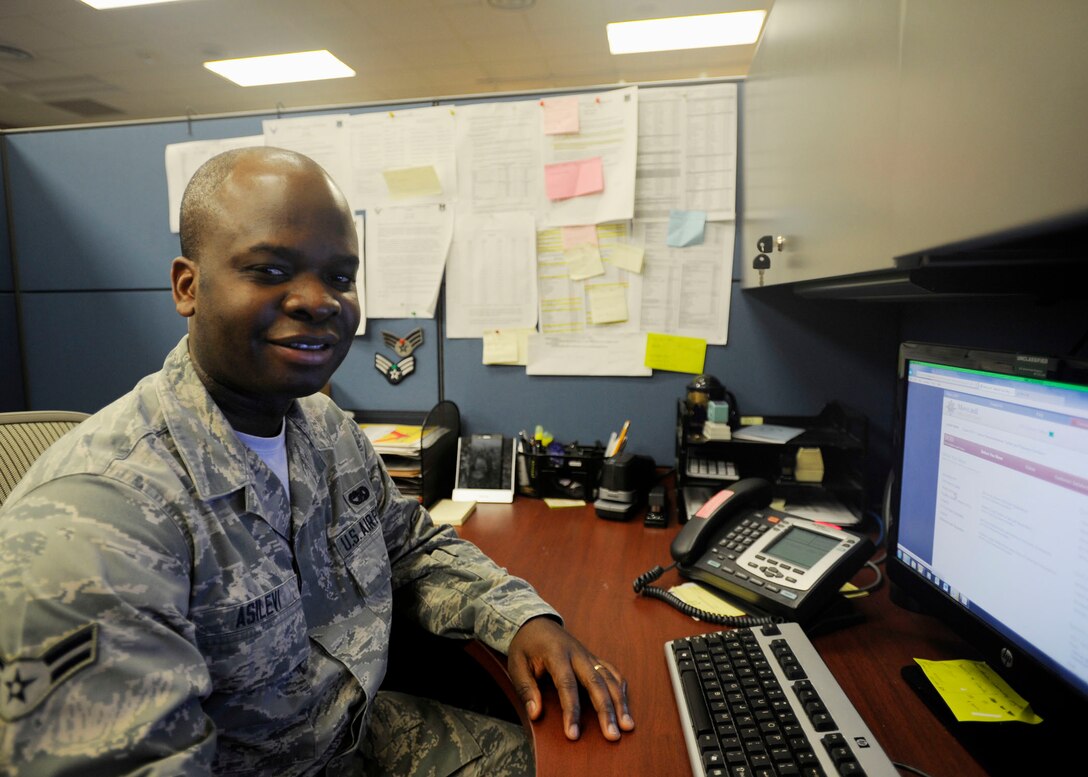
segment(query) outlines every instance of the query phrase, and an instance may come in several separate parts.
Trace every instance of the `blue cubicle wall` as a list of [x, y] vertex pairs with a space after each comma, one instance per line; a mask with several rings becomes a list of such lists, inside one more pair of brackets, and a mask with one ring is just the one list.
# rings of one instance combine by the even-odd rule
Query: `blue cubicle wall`
[[[29, 407], [96, 410], [127, 390], [136, 380], [160, 366], [163, 356], [184, 331], [184, 321], [174, 312], [168, 285], [168, 264], [178, 251], [177, 238], [168, 228], [164, 147], [174, 142], [258, 134], [267, 115], [12, 133], [6, 134], [15, 252], [21, 278]], [[648, 378], [527, 377], [523, 368], [482, 365], [480, 340], [438, 341], [439, 322], [372, 320], [333, 381], [333, 397], [349, 408], [425, 410], [442, 397], [458, 403], [466, 432], [513, 433], [540, 423], [564, 441], [605, 439], [627, 419], [631, 420], [631, 450], [671, 464], [674, 453], [676, 403], [692, 376], [661, 371]], [[871, 416], [875, 454], [886, 448], [898, 314], [893, 307], [863, 307], [850, 303], [804, 301], [781, 289], [742, 291], [734, 281], [728, 345], [708, 347], [706, 370], [727, 384], [745, 414], [816, 414], [827, 401], [840, 400]], [[382, 329], [401, 336], [422, 323], [426, 342], [417, 352], [417, 372], [394, 388], [373, 369], [374, 353], [383, 350]], [[743, 236], [739, 218], [735, 262], [750, 261], [755, 236]], [[858, 337], [859, 316], [864, 318], [865, 338]], [[382, 110], [388, 106], [372, 106], [351, 111]]]

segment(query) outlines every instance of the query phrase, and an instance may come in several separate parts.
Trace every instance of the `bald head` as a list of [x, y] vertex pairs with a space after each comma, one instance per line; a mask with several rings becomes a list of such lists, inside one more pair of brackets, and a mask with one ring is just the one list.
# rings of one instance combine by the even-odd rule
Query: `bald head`
[[194, 174], [185, 188], [180, 207], [180, 245], [181, 255], [198, 260], [208, 234], [223, 217], [216, 197], [221, 187], [236, 169], [244, 168], [248, 171], [281, 174], [292, 171], [316, 173], [326, 178], [334, 190], [335, 185], [325, 171], [310, 158], [292, 151], [272, 147], [256, 146], [223, 152], [204, 163]]

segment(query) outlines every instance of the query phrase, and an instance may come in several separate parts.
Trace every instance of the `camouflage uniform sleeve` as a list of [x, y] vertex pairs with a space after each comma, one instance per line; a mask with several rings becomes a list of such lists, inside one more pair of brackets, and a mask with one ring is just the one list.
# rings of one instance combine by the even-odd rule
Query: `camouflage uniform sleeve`
[[449, 637], [474, 638], [505, 654], [518, 628], [531, 618], [546, 615], [562, 621], [557, 612], [544, 601], [527, 581], [509, 574], [470, 542], [460, 539], [451, 527], [438, 527], [433, 524], [428, 513], [415, 501], [401, 495], [365, 436], [359, 433], [358, 438], [366, 453], [375, 463], [371, 470], [382, 495], [380, 501], [381, 518], [392, 565], [393, 587], [397, 595], [398, 615], [407, 612], [428, 632]]
[[193, 627], [188, 618], [190, 546], [165, 509], [146, 494], [103, 478], [80, 475], [58, 479], [26, 494], [0, 512], [0, 671], [0, 712], [3, 717], [0, 772], [15, 776], [66, 773], [169, 775], [209, 773], [216, 733], [199, 700], [211, 690], [208, 671], [195, 643]]

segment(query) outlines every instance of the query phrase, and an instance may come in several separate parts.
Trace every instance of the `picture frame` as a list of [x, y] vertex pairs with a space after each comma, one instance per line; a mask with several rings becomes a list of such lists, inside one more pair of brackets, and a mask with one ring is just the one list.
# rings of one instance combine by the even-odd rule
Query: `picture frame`
[[474, 501], [484, 503], [511, 503], [514, 497], [517, 448], [513, 438], [497, 434], [477, 434], [458, 438], [457, 467], [452, 499], [456, 501]]

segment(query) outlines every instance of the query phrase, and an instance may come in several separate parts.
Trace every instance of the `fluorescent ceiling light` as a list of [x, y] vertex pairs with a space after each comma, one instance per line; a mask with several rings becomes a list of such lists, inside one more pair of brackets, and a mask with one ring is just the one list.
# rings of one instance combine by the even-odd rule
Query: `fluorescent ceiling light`
[[86, 4], [98, 10], [102, 10], [118, 8], [175, 2], [177, 0], [81, 0]]
[[356, 72], [326, 50], [283, 54], [205, 62], [204, 67], [241, 86], [265, 85], [350, 77]]
[[610, 23], [606, 27], [611, 54], [621, 54], [751, 44], [757, 41], [765, 16], [765, 10], [748, 11]]

